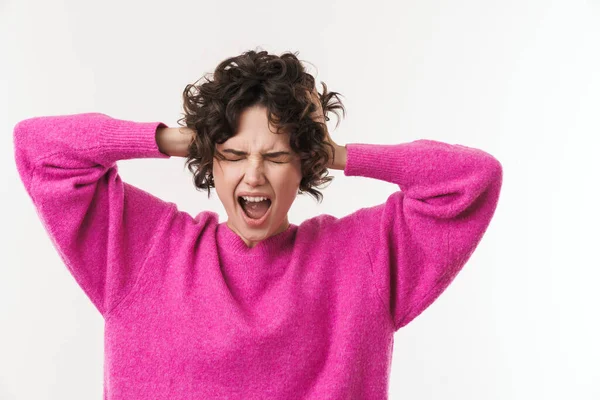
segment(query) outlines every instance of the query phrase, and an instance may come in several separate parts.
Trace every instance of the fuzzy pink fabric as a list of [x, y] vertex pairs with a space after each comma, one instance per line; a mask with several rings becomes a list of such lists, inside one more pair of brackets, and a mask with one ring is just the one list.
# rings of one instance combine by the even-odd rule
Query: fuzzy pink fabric
[[[400, 188], [379, 205], [362, 208], [341, 218], [323, 214], [309, 219], [250, 248], [211, 211], [203, 211], [193, 217], [175, 206], [121, 180], [116, 161], [137, 158], [170, 158], [156, 147], [155, 132], [162, 122], [135, 122], [113, 118], [101, 113], [35, 117], [18, 122], [13, 132], [17, 170], [44, 226], [70, 273], [105, 319], [104, 400], [170, 399], [387, 399], [394, 332], [409, 323], [438, 298], [464, 266], [482, 238], [495, 212], [502, 183], [502, 164], [483, 150], [422, 139], [400, 144], [347, 144], [346, 176], [373, 178], [396, 184]], [[361, 180], [356, 180], [358, 197]]]

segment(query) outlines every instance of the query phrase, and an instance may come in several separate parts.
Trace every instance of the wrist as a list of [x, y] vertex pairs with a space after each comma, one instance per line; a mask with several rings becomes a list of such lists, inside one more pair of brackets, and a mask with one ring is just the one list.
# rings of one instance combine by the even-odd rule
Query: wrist
[[331, 169], [333, 169], [344, 170], [346, 165], [347, 157], [347, 150], [345, 146], [336, 145], [335, 150], [335, 158], [331, 167]]
[[160, 151], [165, 154], [171, 156], [186, 157], [188, 154], [188, 148], [192, 140], [194, 131], [192, 129], [184, 127], [173, 128], [167, 127], [160, 127], [156, 129], [155, 138], [157, 145]]

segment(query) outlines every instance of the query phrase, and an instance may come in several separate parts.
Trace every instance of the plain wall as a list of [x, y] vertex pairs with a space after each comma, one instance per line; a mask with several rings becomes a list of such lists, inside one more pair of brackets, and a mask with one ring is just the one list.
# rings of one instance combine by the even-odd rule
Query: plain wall
[[[599, 1], [474, 1], [263, 1], [196, 2], [96, 1], [32, 1], [0, 0], [0, 89], [1, 165], [0, 370], [0, 399], [101, 399], [103, 378], [103, 320], [69, 274], [48, 237], [18, 177], [13, 154], [12, 129], [18, 121], [34, 116], [100, 112], [122, 119], [165, 122], [173, 127], [183, 111], [181, 96], [185, 85], [214, 70], [218, 62], [252, 48], [277, 53], [295, 50], [317, 79], [342, 94], [348, 113], [336, 130], [334, 115], [329, 123], [331, 135], [338, 144], [361, 142], [391, 144], [425, 138], [480, 148], [495, 156], [504, 166], [503, 188], [496, 214], [474, 255], [444, 294], [419, 317], [396, 333], [389, 399], [499, 399], [600, 399], [600, 395], [599, 248], [600, 12]], [[195, 190], [182, 158], [119, 161], [122, 179], [171, 202], [193, 215], [203, 210], [214, 210], [227, 220], [218, 198]], [[331, 170], [334, 180], [325, 190], [322, 204], [300, 195], [288, 214], [295, 225], [324, 212], [340, 217], [361, 208], [383, 202], [397, 187], [387, 182], [345, 177], [342, 171]]]

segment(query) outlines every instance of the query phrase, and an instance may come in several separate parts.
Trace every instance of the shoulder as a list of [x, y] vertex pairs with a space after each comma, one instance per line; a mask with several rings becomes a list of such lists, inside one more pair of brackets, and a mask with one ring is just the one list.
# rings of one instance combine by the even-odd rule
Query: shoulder
[[324, 239], [347, 240], [352, 240], [358, 231], [359, 227], [359, 222], [357, 214], [353, 213], [342, 217], [338, 217], [324, 213], [308, 219], [302, 222], [298, 227], [298, 237], [305, 238], [310, 238], [311, 241], [323, 241]]
[[193, 232], [204, 231], [212, 229], [216, 229], [219, 223], [219, 215], [215, 212], [206, 210], [198, 213], [194, 216], [185, 210], [180, 210], [174, 202], [172, 207], [167, 214], [166, 218], [167, 231], [177, 231], [182, 233], [186, 232], [190, 233]]

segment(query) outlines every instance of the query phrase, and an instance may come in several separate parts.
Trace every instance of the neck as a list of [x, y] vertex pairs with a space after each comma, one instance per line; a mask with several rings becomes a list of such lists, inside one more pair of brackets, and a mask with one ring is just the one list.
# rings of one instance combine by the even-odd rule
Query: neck
[[[256, 246], [261, 241], [252, 241], [245, 238], [241, 235], [235, 227], [231, 224], [229, 219], [228, 218], [227, 223], [228, 227], [240, 237], [250, 249]], [[273, 236], [282, 232], [289, 228], [290, 224], [287, 215], [286, 216], [284, 220], [277, 230], [270, 235], [269, 236]]]

